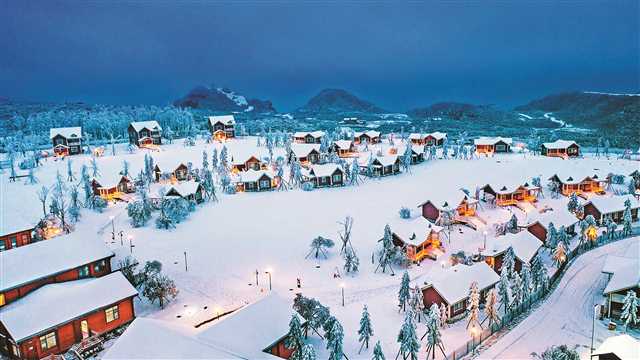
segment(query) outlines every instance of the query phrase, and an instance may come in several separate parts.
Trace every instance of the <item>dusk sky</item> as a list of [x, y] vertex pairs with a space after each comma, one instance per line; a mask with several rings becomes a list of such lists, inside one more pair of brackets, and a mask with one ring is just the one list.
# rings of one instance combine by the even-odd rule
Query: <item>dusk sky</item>
[[302, 105], [320, 90], [329, 87], [346, 89], [387, 109], [399, 111], [447, 100], [509, 106], [525, 103], [534, 98], [565, 90], [586, 90], [612, 92], [638, 92], [640, 88], [640, 10], [638, 1], [534, 1], [378, 2], [374, 3], [325, 1], [316, 2], [280, 1], [209, 2], [129, 1], [28, 1], [0, 0], [0, 95], [19, 100], [129, 104], [166, 104], [185, 94], [196, 85], [212, 83], [234, 89], [250, 97], [272, 100], [277, 110], [290, 110]]

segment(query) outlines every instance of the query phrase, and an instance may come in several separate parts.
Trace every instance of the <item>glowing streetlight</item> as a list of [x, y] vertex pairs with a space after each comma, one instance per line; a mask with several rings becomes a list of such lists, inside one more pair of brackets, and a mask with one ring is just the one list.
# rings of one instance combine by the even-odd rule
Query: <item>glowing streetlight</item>
[[488, 233], [487, 230], [485, 230], [483, 231], [484, 239], [483, 246], [483, 250], [486, 250], [486, 241]]
[[344, 282], [341, 282], [340, 284], [342, 299], [342, 305], [344, 308], [345, 304], [345, 286], [346, 286]]
[[267, 275], [268, 273], [269, 283], [269, 289], [271, 292], [272, 288], [272, 274], [273, 270], [269, 267], [265, 272]]

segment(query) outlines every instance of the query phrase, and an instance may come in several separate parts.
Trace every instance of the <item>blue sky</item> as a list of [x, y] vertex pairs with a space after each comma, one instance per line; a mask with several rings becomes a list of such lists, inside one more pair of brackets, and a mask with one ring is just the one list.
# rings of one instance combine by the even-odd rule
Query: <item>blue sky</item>
[[399, 111], [447, 100], [510, 106], [524, 103], [533, 98], [564, 90], [586, 90], [635, 93], [640, 89], [639, 1], [564, 1], [347, 2], [253, 1], [228, 2], [216, 1], [157, 1], [0, 1], [0, 95], [19, 100], [56, 101], [78, 101], [125, 104], [166, 104], [200, 83], [227, 86], [254, 97], [272, 100], [278, 109], [289, 110], [302, 105], [319, 90], [329, 87], [344, 88], [385, 108]]

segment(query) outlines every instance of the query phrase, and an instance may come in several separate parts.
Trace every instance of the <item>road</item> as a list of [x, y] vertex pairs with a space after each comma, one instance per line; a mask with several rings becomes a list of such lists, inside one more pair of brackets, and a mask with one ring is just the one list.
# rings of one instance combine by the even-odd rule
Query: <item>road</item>
[[[550, 346], [564, 344], [572, 346], [577, 345], [580, 353], [587, 354], [590, 346], [594, 305], [600, 303], [602, 296], [602, 291], [606, 284], [606, 279], [601, 272], [607, 254], [624, 255], [631, 244], [640, 241], [640, 236], [615, 242], [581, 255], [570, 267], [558, 286], [544, 303], [536, 309], [522, 322], [492, 345], [478, 355], [479, 359], [530, 359], [532, 352], [540, 353]], [[595, 347], [607, 337], [611, 335], [603, 323], [596, 321]]]

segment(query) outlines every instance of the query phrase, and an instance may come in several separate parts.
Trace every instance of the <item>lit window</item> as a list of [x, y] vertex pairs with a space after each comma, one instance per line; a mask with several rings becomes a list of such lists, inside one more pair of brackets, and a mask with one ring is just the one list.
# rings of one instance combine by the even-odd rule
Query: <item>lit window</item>
[[17, 247], [17, 236], [12, 236], [11, 238], [10, 236], [11, 247], [13, 248]]
[[119, 309], [117, 305], [114, 306], [109, 308], [105, 310], [106, 320], [107, 323], [109, 323], [119, 318]]
[[87, 265], [84, 266], [79, 268], [78, 270], [79, 278], [85, 278], [89, 276], [89, 266]]
[[94, 271], [97, 273], [99, 273], [103, 271], [106, 266], [106, 264], [105, 260], [103, 260], [95, 264], [94, 265]]
[[0, 240], [0, 252], [6, 250], [6, 244], [4, 240]]
[[336, 175], [333, 175], [333, 182], [341, 182], [342, 180], [342, 175], [338, 174], [334, 174]]
[[56, 347], [57, 343], [56, 339], [55, 332], [52, 332], [40, 337], [40, 341], [41, 349], [44, 351], [48, 350], [52, 348]]
[[2, 293], [0, 293], [0, 306], [6, 305], [5, 304], [5, 295]]

